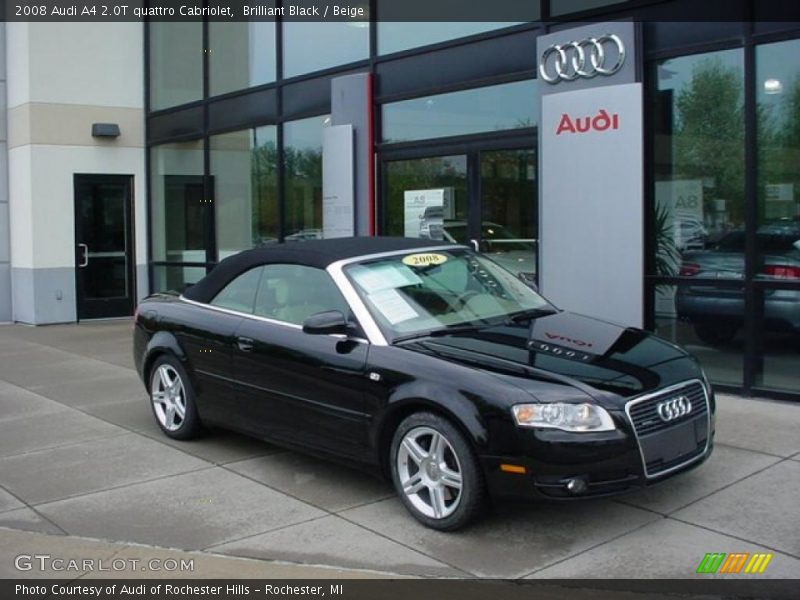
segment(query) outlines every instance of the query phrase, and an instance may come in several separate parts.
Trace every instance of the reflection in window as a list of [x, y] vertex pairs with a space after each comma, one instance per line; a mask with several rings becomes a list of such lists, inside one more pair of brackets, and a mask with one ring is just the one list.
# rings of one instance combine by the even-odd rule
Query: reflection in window
[[550, 0], [550, 11], [551, 15], [562, 15], [606, 6], [610, 5], [623, 3], [628, 0]]
[[[467, 241], [459, 239], [462, 229], [465, 236], [468, 213], [467, 178], [467, 155], [456, 155], [387, 162], [386, 166], [387, 196], [386, 201], [387, 213], [385, 223], [385, 235], [443, 240], [450, 236], [459, 242]], [[445, 223], [450, 229], [452, 235], [445, 230]]]
[[731, 288], [713, 285], [695, 286], [688, 285], [676, 286], [660, 285], [654, 289], [656, 310], [655, 333], [685, 348], [698, 358], [712, 382], [741, 386], [744, 344], [743, 328], [744, 314], [744, 294], [742, 288]]
[[[406, 22], [378, 21], [377, 26], [378, 54], [386, 54], [437, 43], [516, 25], [516, 22]], [[381, 1], [379, 0], [378, 5], [379, 14]]]
[[206, 268], [193, 266], [176, 266], [152, 265], [153, 279], [153, 293], [170, 291], [174, 292], [181, 293], [188, 287], [195, 284], [206, 275]]
[[203, 174], [203, 141], [195, 141], [154, 146], [151, 150], [151, 214], [152, 260], [176, 262], [206, 262], [204, 235], [205, 212], [211, 205], [204, 201]]
[[284, 21], [283, 26], [283, 75], [288, 78], [365, 59], [369, 56], [369, 21], [326, 22], [298, 21]]
[[278, 240], [277, 159], [276, 126], [266, 126], [255, 129], [239, 131], [210, 137], [210, 166], [214, 190], [214, 204], [216, 212], [217, 244], [220, 260], [239, 251]]
[[[759, 226], [757, 233], [757, 246], [759, 254], [758, 273], [762, 277], [800, 282], [800, 66], [796, 61], [800, 48], [800, 40], [758, 46], [756, 50], [756, 76], [758, 108], [758, 184]], [[800, 302], [794, 302], [799, 308]]]
[[756, 292], [756, 329], [758, 337], [756, 347], [760, 355], [756, 363], [761, 367], [757, 375], [757, 385], [770, 388], [800, 392], [800, 378], [797, 374], [800, 367], [800, 355], [798, 351], [800, 344], [800, 289], [768, 289]]
[[158, 110], [202, 99], [203, 91], [203, 58], [202, 23], [197, 21], [189, 22], [177, 22], [153, 21], [149, 23], [150, 67], [150, 110]]
[[671, 59], [656, 64], [658, 95], [654, 108], [655, 140], [655, 178], [654, 235], [656, 239], [655, 275], [664, 276], [710, 277], [740, 280], [744, 273], [744, 253], [728, 255], [718, 247], [742, 231], [744, 226], [744, 172], [743, 53], [739, 49]]
[[322, 148], [323, 128], [330, 120], [330, 116], [321, 116], [284, 123], [284, 134], [285, 212], [286, 240], [314, 239], [322, 237]]
[[230, 22], [209, 21], [209, 89], [212, 96], [268, 83], [274, 81], [276, 76], [275, 37], [275, 21]]
[[537, 213], [536, 159], [533, 149], [484, 151], [480, 154], [481, 167], [481, 202], [482, 208], [481, 249], [497, 262], [517, 275], [523, 273], [525, 279], [533, 284], [536, 280]]
[[412, 99], [384, 105], [383, 110], [383, 141], [398, 142], [470, 134], [536, 126], [538, 110], [537, 84], [534, 79], [518, 82]]

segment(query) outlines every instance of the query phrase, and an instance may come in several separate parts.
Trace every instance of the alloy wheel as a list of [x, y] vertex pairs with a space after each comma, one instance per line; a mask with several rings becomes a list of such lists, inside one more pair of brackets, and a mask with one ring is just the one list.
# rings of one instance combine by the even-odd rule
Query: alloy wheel
[[156, 416], [160, 424], [168, 431], [177, 431], [183, 424], [186, 417], [186, 393], [180, 376], [176, 370], [168, 364], [163, 364], [158, 367], [153, 376], [151, 386], [151, 398]]
[[461, 464], [453, 447], [447, 438], [440, 432], [430, 427], [422, 427], [413, 428], [403, 438], [397, 450], [396, 463], [397, 472], [404, 494], [415, 508], [425, 516], [435, 519], [443, 519], [453, 514], [461, 501], [463, 482]]

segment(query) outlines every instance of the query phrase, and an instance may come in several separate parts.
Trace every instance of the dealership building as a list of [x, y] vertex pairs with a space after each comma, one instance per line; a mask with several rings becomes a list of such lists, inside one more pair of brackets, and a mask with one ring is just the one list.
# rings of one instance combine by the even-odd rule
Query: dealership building
[[[471, 245], [538, 286], [557, 306], [652, 330], [694, 352], [716, 385], [748, 394], [800, 398], [800, 58], [800, 22], [760, 14], [771, 3], [754, 0], [695, 2], [684, 0], [540, 0], [527, 22], [434, 22], [174, 21], [85, 23], [10, 22], [0, 25], [0, 198], [0, 321], [40, 325], [129, 316], [139, 299], [151, 292], [186, 289], [226, 256], [255, 246], [333, 236], [378, 235], [425, 237]], [[702, 18], [715, 8], [741, 20], [709, 21]], [[367, 3], [380, 20], [382, 0]]]

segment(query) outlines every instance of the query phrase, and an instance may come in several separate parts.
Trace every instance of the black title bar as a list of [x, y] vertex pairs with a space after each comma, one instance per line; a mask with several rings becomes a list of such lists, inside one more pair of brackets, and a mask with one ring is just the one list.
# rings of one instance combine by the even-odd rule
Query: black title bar
[[800, 2], [794, 0], [652, 0], [608, 1], [608, 5], [579, 13], [561, 14], [557, 0], [344, 0], [337, 2], [322, 0], [12, 0], [0, 0], [0, 21], [49, 22], [179, 21], [209, 20], [214, 21], [336, 21], [357, 24], [372, 21], [435, 22], [460, 21], [510, 23], [538, 21], [630, 19], [644, 21], [800, 21]]

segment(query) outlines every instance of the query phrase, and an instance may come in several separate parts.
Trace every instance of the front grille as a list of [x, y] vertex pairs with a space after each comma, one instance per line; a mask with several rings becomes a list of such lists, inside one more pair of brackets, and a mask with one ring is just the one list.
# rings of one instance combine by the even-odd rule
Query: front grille
[[[702, 458], [708, 449], [710, 432], [709, 405], [703, 384], [698, 379], [668, 388], [660, 392], [630, 401], [625, 407], [636, 434], [645, 474], [648, 478], [665, 475]], [[665, 422], [658, 413], [658, 405], [663, 402], [679, 398], [684, 395], [692, 405], [689, 413]]]
[[[628, 411], [633, 425], [639, 437], [646, 436], [675, 426], [692, 419], [706, 416], [708, 409], [705, 392], [702, 383], [697, 381], [689, 383], [682, 387], [664, 392], [640, 401], [633, 400]], [[679, 397], [686, 396], [692, 405], [691, 412], [684, 416], [667, 422], [663, 421], [657, 411], [657, 406], [663, 401]]]

